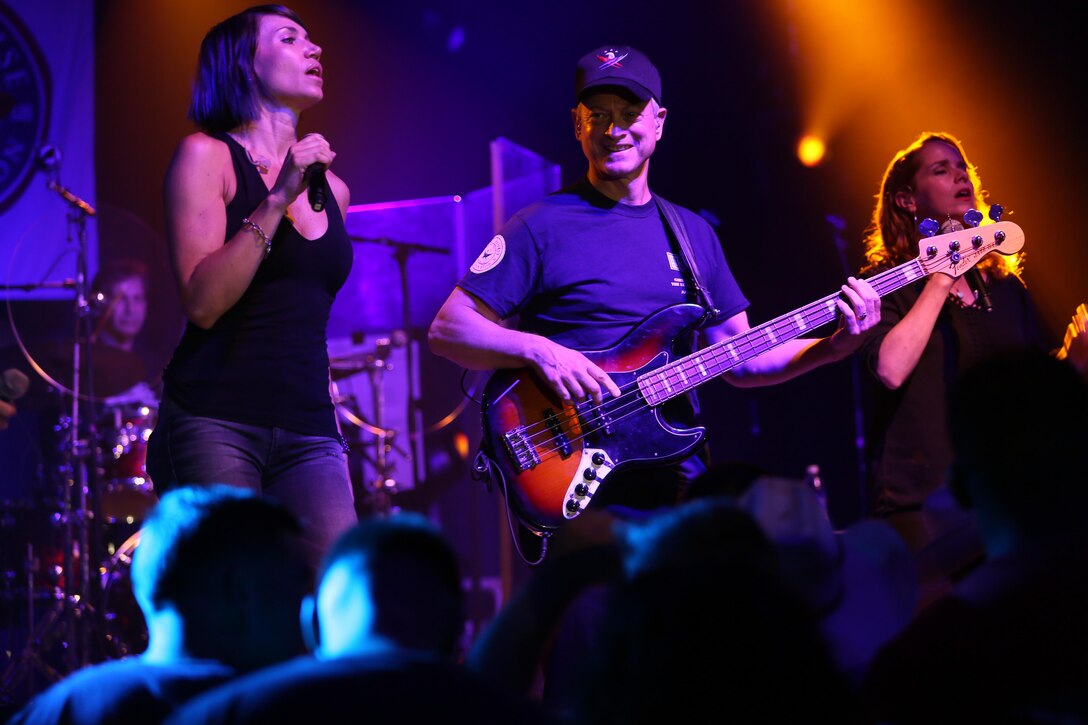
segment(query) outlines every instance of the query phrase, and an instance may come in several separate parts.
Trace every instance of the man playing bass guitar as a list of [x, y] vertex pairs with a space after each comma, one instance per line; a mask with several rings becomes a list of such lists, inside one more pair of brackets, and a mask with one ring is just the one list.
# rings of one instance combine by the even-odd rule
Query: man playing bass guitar
[[[619, 373], [637, 368], [654, 355], [643, 353], [660, 338], [664, 353], [689, 354], [701, 345], [723, 342], [751, 329], [746, 311], [749, 303], [726, 263], [719, 240], [709, 223], [689, 210], [668, 204], [649, 188], [649, 160], [662, 136], [667, 114], [662, 102], [660, 73], [643, 53], [627, 45], [596, 48], [579, 61], [576, 74], [576, 106], [572, 111], [573, 133], [589, 163], [584, 178], [517, 212], [489, 243], [440, 309], [429, 330], [430, 350], [468, 369], [510, 371], [525, 377], [488, 393], [490, 404], [509, 403], [507, 413], [492, 409], [502, 419], [539, 415], [539, 432], [526, 428], [488, 444], [491, 456], [524, 456], [518, 464], [502, 466], [506, 480], [500, 484], [524, 525], [546, 536], [592, 499], [594, 507], [616, 506], [643, 511], [674, 504], [683, 487], [706, 466], [702, 434], [680, 436], [680, 443], [663, 452], [629, 425], [622, 410], [597, 423], [614, 434], [624, 429], [647, 449], [633, 451], [632, 441], [617, 443], [620, 449], [579, 457], [579, 427], [568, 422], [593, 418], [592, 406], [628, 395], [616, 381]], [[729, 383], [744, 387], [775, 384], [850, 355], [880, 316], [880, 296], [867, 281], [851, 277], [821, 308], [838, 325], [828, 337], [769, 341], [764, 352], [720, 373]], [[511, 490], [519, 473], [541, 479], [530, 484], [559, 488], [556, 507], [539, 503], [536, 492]], [[693, 408], [689, 393], [672, 399], [659, 414], [669, 421], [686, 421]], [[593, 480], [577, 491], [564, 470], [549, 470], [551, 458], [573, 469], [594, 468]], [[539, 454], [540, 433], [554, 444], [555, 456]], [[615, 346], [615, 355], [592, 355], [580, 351], [602, 351]], [[542, 389], [526, 399], [533, 381]], [[669, 398], [667, 381], [660, 396]]]

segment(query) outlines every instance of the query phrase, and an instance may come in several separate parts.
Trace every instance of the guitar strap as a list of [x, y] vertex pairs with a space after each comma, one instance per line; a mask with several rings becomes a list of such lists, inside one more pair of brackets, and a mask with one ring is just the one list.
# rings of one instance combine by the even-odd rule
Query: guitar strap
[[671, 230], [679, 245], [697, 291], [703, 304], [712, 318], [716, 318], [720, 311], [714, 304], [708, 289], [699, 270], [684, 224], [674, 205], [660, 196], [655, 194], [656, 201], [667, 226]]

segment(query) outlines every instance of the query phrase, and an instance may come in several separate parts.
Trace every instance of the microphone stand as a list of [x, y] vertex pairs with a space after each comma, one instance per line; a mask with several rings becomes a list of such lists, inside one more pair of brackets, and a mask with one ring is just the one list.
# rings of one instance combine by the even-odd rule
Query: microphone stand
[[[28, 546], [28, 631], [23, 650], [0, 675], [0, 693], [11, 692], [16, 684], [26, 678], [30, 694], [34, 694], [33, 667], [38, 669], [54, 682], [90, 663], [92, 626], [96, 623], [96, 609], [93, 602], [91, 584], [98, 581], [97, 568], [92, 569], [92, 561], [99, 561], [99, 536], [89, 536], [89, 522], [98, 520], [98, 498], [95, 492], [94, 467], [87, 467], [87, 456], [96, 440], [93, 424], [84, 425], [81, 410], [81, 401], [94, 399], [80, 393], [83, 365], [90, 362], [90, 308], [86, 295], [87, 269], [87, 218], [97, 215], [94, 208], [59, 183], [59, 153], [40, 156], [39, 162], [48, 174], [47, 188], [57, 193], [68, 205], [68, 242], [72, 243], [72, 229], [77, 231], [76, 279], [51, 284], [7, 285], [8, 289], [30, 289], [49, 286], [75, 289], [75, 341], [72, 352], [72, 398], [69, 418], [61, 417], [56, 430], [66, 430], [66, 441], [62, 448], [58, 521], [63, 525], [63, 586], [55, 586], [53, 607], [41, 622], [35, 623], [33, 595], [33, 569], [36, 565], [32, 546]], [[46, 659], [47, 650], [59, 641], [63, 650], [63, 671], [54, 670]]]
[[[87, 415], [86, 424], [80, 410], [84, 398], [93, 399], [93, 386], [90, 397], [81, 395], [83, 369], [91, 370], [90, 306], [87, 297], [87, 218], [97, 215], [95, 209], [60, 184], [58, 171], [54, 166], [47, 187], [56, 192], [68, 205], [69, 235], [75, 227], [77, 244], [75, 289], [75, 340], [72, 357], [72, 396], [66, 453], [69, 462], [65, 469], [68, 479], [63, 481], [62, 518], [65, 528], [65, 620], [68, 639], [66, 650], [66, 663], [69, 673], [90, 662], [90, 641], [87, 626], [93, 623], [95, 610], [91, 603], [92, 560], [98, 561], [98, 536], [92, 541], [89, 535], [89, 522], [98, 520], [98, 498], [95, 491], [94, 468], [87, 465], [87, 458], [93, 450], [96, 439], [92, 417]], [[76, 569], [76, 551], [79, 556], [77, 576]]]

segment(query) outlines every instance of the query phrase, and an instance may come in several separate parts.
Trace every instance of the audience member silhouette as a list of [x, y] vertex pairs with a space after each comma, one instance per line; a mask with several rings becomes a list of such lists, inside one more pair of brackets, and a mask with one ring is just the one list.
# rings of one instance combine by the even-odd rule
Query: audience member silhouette
[[[601, 622], [609, 617], [608, 592], [622, 575], [622, 555], [613, 529], [629, 516], [612, 508], [590, 508], [569, 522], [549, 539], [548, 558], [531, 572], [529, 578], [478, 637], [469, 654], [469, 665], [507, 685], [534, 693], [554, 713], [569, 712], [572, 698], [581, 688], [579, 665], [597, 648]], [[688, 497], [716, 494], [736, 495], [763, 472], [762, 468], [743, 462], [716, 465], [714, 476], [698, 475], [685, 490]]]
[[423, 515], [407, 511], [362, 521], [340, 536], [326, 557], [316, 595], [302, 611], [303, 629], [316, 623], [314, 653], [231, 682], [190, 701], [167, 721], [173, 723], [335, 722], [343, 718], [377, 723], [412, 722], [534, 723], [546, 721], [536, 703], [485, 682], [457, 661], [464, 627], [464, 599], [459, 562], [446, 537]]
[[687, 502], [645, 521], [620, 525], [618, 530], [624, 551], [625, 579], [609, 592], [609, 616], [603, 622], [596, 654], [588, 660], [571, 719], [579, 723], [647, 723], [725, 721], [752, 723], [823, 722], [852, 723], [861, 721], [848, 681], [839, 673], [807, 607], [780, 576], [777, 550], [752, 517], [727, 498], [712, 497]]
[[10, 722], [17, 725], [57, 723], [87, 725], [159, 723], [171, 711], [191, 697], [237, 675], [294, 657], [304, 650], [297, 613], [309, 582], [298, 542], [302, 527], [293, 515], [277, 503], [231, 485], [181, 487], [163, 495], [142, 527], [130, 568], [132, 589], [148, 627], [148, 647], [142, 654], [97, 664], [76, 671], [32, 699]]
[[[737, 494], [738, 506], [751, 514], [774, 545], [785, 584], [809, 607], [840, 671], [856, 686], [878, 649], [907, 626], [915, 609], [918, 589], [914, 558], [906, 542], [889, 523], [877, 520], [859, 520], [840, 530], [835, 530], [815, 490], [800, 479], [763, 475]], [[712, 478], [717, 473], [713, 467], [703, 477]]]
[[980, 722], [1055, 723], [1088, 722], [1088, 624], [1083, 607], [1088, 600], [1088, 490], [1083, 452], [1088, 438], [1088, 390], [1073, 366], [1037, 350], [1020, 349], [996, 355], [970, 368], [952, 390], [949, 403], [949, 429], [954, 455], [948, 484], [957, 501], [973, 511], [985, 545], [986, 559], [948, 593], [922, 611], [904, 632], [879, 652], [862, 687], [872, 718], [887, 723]]
[[[917, 587], [910, 550], [890, 525], [876, 521], [862, 521], [836, 532], [813, 491], [798, 480], [768, 475], [763, 468], [744, 462], [718, 463], [690, 484], [685, 503], [698, 503], [682, 515], [706, 522], [678, 532], [689, 520], [656, 519], [644, 529], [631, 527], [602, 512], [587, 510], [554, 537], [548, 559], [537, 568], [478, 637], [468, 655], [469, 665], [502, 685], [541, 697], [552, 715], [569, 717], [584, 704], [577, 701], [585, 683], [598, 681], [600, 662], [585, 670], [586, 656], [602, 649], [602, 622], [615, 618], [618, 606], [607, 597], [617, 587], [631, 587], [623, 582], [623, 572], [676, 564], [697, 579], [713, 575], [714, 564], [702, 571], [697, 564], [705, 554], [757, 562], [782, 578], [782, 585], [806, 606], [836, 668], [854, 688], [878, 648], [906, 626], [914, 610]], [[762, 535], [756, 536], [748, 523], [728, 525], [744, 512], [754, 518]], [[577, 635], [556, 639], [552, 636], [559, 628]], [[718, 507], [739, 509], [734, 513], [719, 512]]]
[[[614, 531], [616, 517], [606, 509], [589, 508], [549, 539], [548, 555], [540, 565], [531, 569], [527, 579], [509, 598], [474, 640], [466, 656], [466, 663], [473, 670], [503, 687], [533, 696], [555, 714], [567, 710], [569, 695], [579, 687], [578, 673], [571, 672], [569, 663], [579, 663], [595, 646], [599, 623], [607, 614], [604, 607], [607, 591], [623, 574], [621, 554]], [[555, 635], [563, 627], [569, 636], [557, 639]]]

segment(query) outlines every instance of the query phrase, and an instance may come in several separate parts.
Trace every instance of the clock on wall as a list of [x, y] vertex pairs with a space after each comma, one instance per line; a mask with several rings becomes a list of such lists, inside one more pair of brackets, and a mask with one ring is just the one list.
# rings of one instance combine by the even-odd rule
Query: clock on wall
[[11, 9], [0, 0], [0, 212], [11, 205], [20, 195], [35, 171], [38, 152], [46, 136], [49, 118], [50, 85], [47, 64], [34, 38]]

